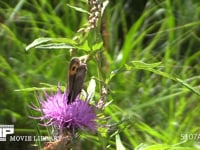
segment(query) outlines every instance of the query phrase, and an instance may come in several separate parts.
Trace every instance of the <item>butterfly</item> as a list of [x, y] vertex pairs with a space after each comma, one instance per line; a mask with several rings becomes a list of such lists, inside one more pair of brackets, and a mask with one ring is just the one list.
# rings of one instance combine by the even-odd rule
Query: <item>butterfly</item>
[[68, 93], [69, 91], [67, 103], [69, 104], [75, 101], [76, 97], [78, 96], [81, 91], [82, 90], [85, 79], [86, 74], [87, 70], [87, 67], [85, 63], [81, 62], [81, 60], [77, 57], [75, 57], [71, 59], [69, 67], [68, 78]]

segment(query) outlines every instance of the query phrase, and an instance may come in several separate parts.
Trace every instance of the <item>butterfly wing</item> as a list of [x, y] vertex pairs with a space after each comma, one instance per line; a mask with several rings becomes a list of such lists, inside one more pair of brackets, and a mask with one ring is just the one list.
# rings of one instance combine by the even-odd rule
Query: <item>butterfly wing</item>
[[68, 100], [68, 104], [74, 101], [75, 99], [81, 91], [82, 90], [85, 79], [86, 74], [87, 70], [86, 64], [82, 64], [77, 68], [76, 77], [75, 75], [74, 81], [72, 85], [72, 89], [70, 93], [69, 92]]
[[81, 91], [82, 90], [85, 79], [85, 76], [87, 71], [87, 67], [85, 63], [81, 63], [80, 59], [76, 57], [72, 58], [72, 59], [70, 63], [68, 77], [68, 91], [69, 93], [67, 102], [68, 104], [74, 101], [77, 96]]
[[69, 94], [68, 97], [68, 101], [71, 100], [71, 96], [73, 91], [73, 88], [74, 84], [77, 71], [78, 67], [80, 66], [80, 62], [79, 58], [75, 57], [73, 58], [72, 58], [69, 66], [68, 79], [68, 90]]
[[70, 63], [68, 77], [68, 89], [70, 93], [72, 91], [72, 87], [74, 82], [78, 67], [80, 66], [80, 60], [79, 59], [75, 57], [74, 59], [73, 57]]

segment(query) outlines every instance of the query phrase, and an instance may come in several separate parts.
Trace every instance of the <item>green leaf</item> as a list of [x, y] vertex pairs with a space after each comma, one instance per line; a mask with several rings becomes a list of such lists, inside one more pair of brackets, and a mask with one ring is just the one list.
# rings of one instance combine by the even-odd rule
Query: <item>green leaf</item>
[[86, 13], [86, 14], [90, 14], [87, 10], [81, 9], [83, 8], [73, 6], [69, 4], [67, 4], [67, 6], [79, 12]]
[[178, 78], [176, 78], [176, 82], [177, 81], [187, 88], [188, 89], [200, 96], [200, 92], [199, 92], [194, 88], [190, 85], [184, 81]]
[[132, 61], [131, 63], [134, 65], [132, 66], [126, 64], [125, 67], [128, 70], [130, 70], [134, 68], [136, 69], [140, 69], [144, 70], [149, 71], [162, 76], [178, 82], [180, 83], [188, 89], [196, 94], [200, 96], [200, 92], [198, 92], [195, 88], [191, 86], [187, 83], [184, 81], [169, 74], [165, 72], [161, 71], [157, 69], [154, 68], [157, 67], [162, 67], [160, 66], [161, 62], [154, 63], [150, 64], [145, 63], [141, 61]]
[[72, 46], [64, 43], [49, 43], [51, 44], [46, 44], [37, 46], [34, 48], [47, 49], [65, 49], [76, 48]]
[[39, 38], [35, 40], [30, 44], [26, 47], [26, 51], [28, 51], [28, 50], [41, 44], [44, 43], [51, 41], [51, 38]]
[[9, 109], [1, 109], [0, 115], [2, 116], [16, 118], [14, 119], [19, 119], [23, 117], [18, 113]]
[[159, 67], [161, 64], [161, 62], [154, 63], [150, 64], [145, 63], [141, 61], [132, 61], [132, 63], [135, 67], [142, 68], [152, 68]]
[[152, 145], [145, 148], [143, 149], [146, 150], [162, 150], [160, 149], [165, 150], [169, 149], [169, 146], [161, 144], [155, 144], [157, 145]]
[[103, 45], [103, 42], [101, 42], [94, 44], [92, 47], [92, 49], [93, 51], [101, 49]]
[[109, 2], [109, 0], [104, 0], [103, 3], [102, 11], [101, 12], [101, 16], [103, 16], [103, 14]]
[[187, 147], [183, 147], [179, 146], [175, 147], [177, 146], [173, 146], [162, 144], [157, 144], [149, 146], [143, 149], [146, 150], [192, 150], [195, 148]]
[[140, 69], [149, 71], [154, 73], [168, 78], [174, 80], [176, 80], [174, 77], [167, 73], [161, 71], [157, 69], [153, 69], [156, 67], [160, 67], [158, 66], [162, 67], [160, 66], [161, 62], [154, 63], [150, 64], [145, 63], [141, 61], [132, 61], [133, 67], [137, 69]]
[[120, 137], [118, 133], [115, 137], [116, 139], [116, 149], [119, 150], [125, 150], [125, 148], [122, 143]]
[[56, 88], [48, 87], [49, 88], [43, 87], [29, 87], [31, 88], [18, 89], [14, 90], [17, 92], [21, 92], [26, 91], [26, 92], [39, 91], [57, 91], [57, 89]]
[[136, 149], [134, 150], [144, 150], [147, 146], [147, 144], [142, 143], [140, 144], [134, 148]]
[[83, 41], [85, 42], [80, 45], [76, 46], [77, 49], [80, 49], [86, 51], [91, 51], [91, 47], [90, 49], [87, 39], [86, 41]]
[[91, 79], [89, 83], [89, 85], [87, 89], [88, 97], [87, 95], [88, 98], [87, 99], [91, 101], [93, 99], [95, 91], [96, 85], [96, 83], [94, 79]]
[[[63, 47], [62, 43], [63, 45], [63, 43], [69, 46], [75, 46], [76, 44], [77, 43], [72, 40], [67, 38], [48, 38], [42, 37], [44, 38], [39, 38], [35, 40], [30, 44], [27, 46], [25, 50], [27, 51], [30, 50], [30, 49], [36, 47], [34, 48], [38, 47], [36, 48], [42, 48], [39, 46], [43, 45], [43, 48], [44, 47], [48, 47], [48, 45], [46, 46], [44, 46], [45, 45], [44, 43], [48, 44], [47, 43], [53, 44], [55, 44], [50, 46], [55, 47], [56, 45], [56, 44], [60, 43]], [[59, 47], [58, 44], [57, 46]]]

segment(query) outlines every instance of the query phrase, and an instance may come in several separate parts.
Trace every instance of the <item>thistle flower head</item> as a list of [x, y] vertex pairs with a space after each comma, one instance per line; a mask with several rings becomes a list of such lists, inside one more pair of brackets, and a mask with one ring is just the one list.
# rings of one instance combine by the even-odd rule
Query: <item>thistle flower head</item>
[[73, 102], [69, 104], [67, 104], [67, 100], [68, 94], [67, 92], [62, 93], [59, 87], [58, 88], [58, 92], [52, 95], [45, 94], [45, 100], [39, 99], [40, 105], [41, 103], [41, 108], [35, 107], [37, 106], [31, 107], [35, 110], [40, 111], [44, 114], [38, 118], [41, 120], [45, 120], [46, 122], [42, 125], [46, 126], [50, 126], [53, 125], [59, 128], [63, 129], [67, 128], [72, 129], [82, 128], [81, 129], [87, 128], [92, 130], [96, 130], [97, 126], [95, 120], [97, 117], [94, 111], [92, 106], [86, 101], [81, 100], [80, 98], [75, 98], [77, 99]]

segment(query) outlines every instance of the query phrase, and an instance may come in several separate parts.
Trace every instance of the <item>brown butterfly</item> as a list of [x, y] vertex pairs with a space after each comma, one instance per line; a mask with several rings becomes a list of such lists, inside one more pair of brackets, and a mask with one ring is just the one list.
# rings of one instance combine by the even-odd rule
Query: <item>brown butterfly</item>
[[87, 71], [87, 67], [85, 63], [82, 63], [80, 59], [76, 57], [72, 58], [69, 66], [68, 81], [68, 91], [69, 93], [67, 102], [68, 104], [74, 101], [75, 99], [81, 91], [83, 87], [84, 82], [86, 73]]

